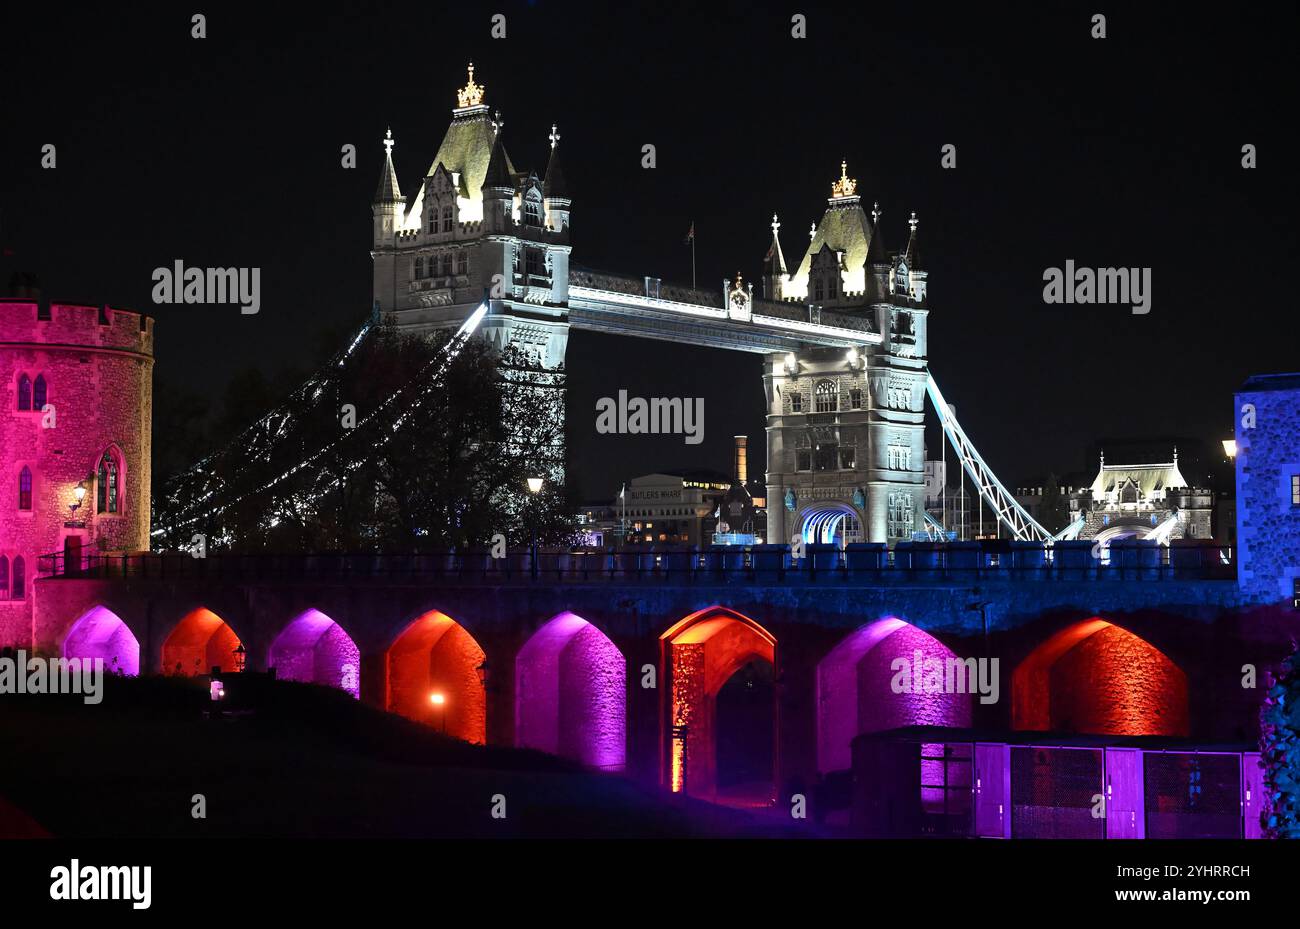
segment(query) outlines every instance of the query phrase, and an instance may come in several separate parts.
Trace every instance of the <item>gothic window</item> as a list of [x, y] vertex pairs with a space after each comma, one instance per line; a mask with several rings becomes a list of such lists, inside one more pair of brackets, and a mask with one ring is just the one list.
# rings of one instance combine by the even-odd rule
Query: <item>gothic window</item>
[[914, 515], [913, 502], [910, 494], [904, 493], [890, 493], [888, 507], [888, 535], [893, 538], [905, 538], [910, 537], [914, 529]]
[[5, 556], [0, 556], [0, 599], [8, 599], [10, 591], [9, 578], [9, 559]]
[[456, 260], [457, 267], [456, 272], [459, 276], [464, 276], [468, 274], [468, 251], [463, 249], [457, 253]]
[[530, 197], [525, 199], [524, 208], [524, 223], [526, 226], [541, 227], [541, 212], [540, 203], [535, 199]]
[[27, 411], [32, 409], [31, 400], [31, 381], [25, 373], [20, 376], [18, 383], [18, 394], [17, 409], [21, 411]]
[[119, 469], [117, 461], [110, 451], [106, 451], [99, 462], [97, 477], [97, 512], [104, 513], [117, 513], [119, 509]]
[[796, 458], [796, 471], [812, 471], [812, 451], [810, 438], [806, 433], [802, 433], [797, 437]]
[[46, 404], [47, 400], [47, 384], [43, 375], [38, 375], [35, 380], [33, 386], [33, 397], [32, 406], [34, 410], [42, 410]]
[[450, 252], [443, 252], [440, 257], [440, 276], [444, 277], [448, 277], [452, 276], [453, 270], [453, 260]]
[[833, 300], [837, 298], [838, 288], [836, 275], [829, 275], [827, 281], [827, 298]]
[[833, 433], [818, 436], [814, 457], [816, 469], [820, 471], [831, 470], [837, 470], [839, 466], [839, 451], [838, 436]]
[[858, 388], [854, 388], [850, 390], [850, 397], [851, 407], [854, 409], [860, 409], [862, 404], [862, 391]]
[[22, 556], [15, 556], [12, 563], [12, 575], [11, 598], [20, 600], [25, 598], [25, 562]]
[[32, 508], [32, 475], [30, 469], [25, 465], [21, 470], [19, 477], [19, 485], [18, 508], [24, 511], [30, 511]]
[[453, 213], [451, 205], [447, 205], [442, 208], [442, 231], [447, 232], [452, 231], [453, 223]]
[[530, 276], [536, 276], [540, 277], [544, 275], [543, 257], [540, 249], [530, 248], [526, 250], [526, 273]]
[[423, 257], [418, 257], [415, 259], [414, 276], [417, 279], [423, 278], [425, 273], [425, 261]]
[[816, 412], [820, 413], [837, 412], [837, 391], [834, 383], [828, 379], [818, 382], [815, 391], [815, 404]]
[[438, 215], [436, 207], [430, 207], [428, 214], [427, 232], [431, 234], [438, 232]]
[[791, 412], [796, 413], [802, 412], [802, 395], [796, 390], [789, 393], [789, 396]]
[[851, 446], [840, 448], [840, 468], [844, 470], [852, 470], [855, 466], [855, 449]]
[[825, 299], [824, 284], [820, 277], [815, 281], [814, 288], [814, 300], [821, 301]]

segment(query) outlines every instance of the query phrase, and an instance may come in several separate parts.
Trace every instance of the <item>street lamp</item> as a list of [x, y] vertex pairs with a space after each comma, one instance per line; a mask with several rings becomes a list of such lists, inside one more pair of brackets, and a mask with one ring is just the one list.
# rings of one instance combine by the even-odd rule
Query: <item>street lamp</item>
[[430, 697], [431, 703], [439, 709], [440, 729], [443, 734], [446, 734], [445, 721], [445, 705], [446, 699], [444, 694], [440, 692], [433, 692]]
[[536, 497], [540, 494], [545, 480], [541, 477], [529, 477], [526, 482], [531, 498], [529, 502], [529, 520], [531, 540], [530, 557], [530, 569], [533, 580], [538, 577], [538, 567], [537, 562], [538, 554], [536, 536]]
[[244, 672], [246, 665], [246, 650], [241, 641], [233, 651], [235, 670], [238, 674]]
[[1237, 444], [1235, 439], [1226, 439], [1222, 441], [1223, 449], [1228, 458], [1233, 459], [1237, 456]]
[[480, 684], [486, 691], [488, 681], [490, 674], [490, 667], [488, 659], [485, 657], [482, 663], [475, 668]]

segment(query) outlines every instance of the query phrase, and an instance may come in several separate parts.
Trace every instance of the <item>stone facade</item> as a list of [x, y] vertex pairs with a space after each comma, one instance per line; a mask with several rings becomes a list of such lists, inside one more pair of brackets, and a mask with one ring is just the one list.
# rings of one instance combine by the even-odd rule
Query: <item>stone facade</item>
[[1300, 451], [1300, 373], [1252, 377], [1236, 395], [1236, 467], [1238, 578], [1243, 591], [1265, 602], [1300, 602]]
[[[148, 549], [150, 520], [153, 320], [138, 313], [114, 308], [47, 303], [32, 299], [0, 300], [0, 370], [3, 374], [5, 412], [0, 422], [0, 582], [0, 645], [31, 646], [33, 639], [33, 585], [41, 556], [53, 553], [138, 551]], [[86, 491], [74, 515], [69, 509], [79, 482]]]

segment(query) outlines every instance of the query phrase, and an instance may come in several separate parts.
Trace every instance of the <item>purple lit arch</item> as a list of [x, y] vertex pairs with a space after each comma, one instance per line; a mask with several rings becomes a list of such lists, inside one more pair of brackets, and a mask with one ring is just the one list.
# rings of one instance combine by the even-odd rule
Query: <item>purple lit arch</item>
[[933, 657], [943, 663], [956, 654], [931, 635], [900, 619], [888, 617], [860, 628], [845, 638], [817, 665], [818, 768], [823, 773], [851, 768], [851, 741], [859, 734], [912, 725], [969, 727], [971, 718], [971, 695], [967, 693], [895, 693], [891, 685], [894, 675], [891, 665], [899, 657], [911, 663], [919, 650], [922, 661]]
[[555, 617], [532, 636], [519, 653], [516, 662], [516, 741], [519, 746], [533, 748], [573, 759], [603, 770], [623, 770], [625, 761], [626, 660], [620, 651], [598, 628], [569, 611]]
[[63, 644], [63, 657], [68, 658], [90, 659], [101, 658], [104, 663], [105, 673], [116, 673], [129, 676], [138, 676], [140, 669], [140, 647], [138, 641], [122, 619], [110, 610], [101, 606], [96, 606], [83, 615], [71, 628]]
[[279, 678], [334, 687], [344, 691], [359, 699], [360, 656], [358, 647], [337, 622], [318, 610], [309, 609], [287, 626], [271, 645], [270, 662]]

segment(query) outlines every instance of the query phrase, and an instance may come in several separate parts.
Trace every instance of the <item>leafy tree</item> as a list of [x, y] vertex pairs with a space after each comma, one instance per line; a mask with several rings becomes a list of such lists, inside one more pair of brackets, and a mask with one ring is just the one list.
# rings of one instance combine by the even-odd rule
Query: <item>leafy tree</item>
[[1264, 781], [1269, 803], [1263, 824], [1267, 834], [1274, 838], [1300, 839], [1300, 650], [1284, 661], [1280, 676], [1267, 693], [1261, 711], [1261, 763], [1264, 769]]

